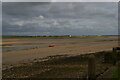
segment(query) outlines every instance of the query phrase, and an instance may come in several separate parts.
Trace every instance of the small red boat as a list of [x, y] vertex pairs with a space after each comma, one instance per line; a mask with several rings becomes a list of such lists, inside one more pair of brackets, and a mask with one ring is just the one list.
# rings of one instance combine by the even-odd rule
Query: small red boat
[[57, 45], [50, 45], [47, 47], [55, 47]]

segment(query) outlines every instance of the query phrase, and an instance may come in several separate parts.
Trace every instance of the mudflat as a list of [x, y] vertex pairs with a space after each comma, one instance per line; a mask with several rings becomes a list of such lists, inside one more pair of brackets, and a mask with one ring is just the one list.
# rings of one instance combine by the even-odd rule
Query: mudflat
[[[117, 46], [118, 44], [118, 38], [115, 36], [111, 36], [107, 37], [102, 36], [104, 37], [72, 37], [62, 38], [58, 37], [44, 38], [16, 38], [18, 39], [10, 38], [12, 39], [8, 38], [9, 39], [5, 38], [5, 40], [3, 37], [3, 45], [4, 45], [3, 49], [12, 48], [14, 49], [12, 49], [7, 51], [7, 50], [2, 53], [3, 59], [3, 69], [11, 65], [16, 65], [24, 63], [27, 63], [34, 60], [34, 59], [43, 58], [48, 56], [61, 55], [78, 55], [83, 54], [96, 52], [103, 51], [111, 50], [112, 48]], [[49, 45], [57, 45], [54, 47], [49, 47]], [[15, 48], [18, 47], [18, 48], [19, 49]], [[21, 48], [19, 48], [19, 47], [23, 47]]]

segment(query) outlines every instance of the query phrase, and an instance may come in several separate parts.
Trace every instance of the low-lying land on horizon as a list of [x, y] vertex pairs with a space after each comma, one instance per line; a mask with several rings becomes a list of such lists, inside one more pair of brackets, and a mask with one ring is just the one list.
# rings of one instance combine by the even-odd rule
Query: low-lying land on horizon
[[119, 35], [82, 35], [78, 36], [72, 35], [44, 35], [42, 36], [2, 36], [2, 38], [33, 38], [46, 37], [109, 37], [114, 36], [112, 37], [117, 37]]

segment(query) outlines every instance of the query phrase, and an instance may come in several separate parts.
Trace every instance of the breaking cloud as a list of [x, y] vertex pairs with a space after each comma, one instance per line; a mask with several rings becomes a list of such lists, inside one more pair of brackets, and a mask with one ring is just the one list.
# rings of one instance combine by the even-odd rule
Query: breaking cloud
[[13, 3], [6, 2], [2, 4], [3, 9], [2, 14], [3, 12], [3, 35], [113, 35], [118, 34], [118, 22], [117, 24], [118, 18], [118, 7], [117, 3], [109, 2], [98, 2], [100, 3], [94, 2], [89, 3], [77, 2], [78, 3], [72, 2], [60, 2], [56, 3], [44, 2], [25, 2], [27, 3], [21, 2], [13, 2]]

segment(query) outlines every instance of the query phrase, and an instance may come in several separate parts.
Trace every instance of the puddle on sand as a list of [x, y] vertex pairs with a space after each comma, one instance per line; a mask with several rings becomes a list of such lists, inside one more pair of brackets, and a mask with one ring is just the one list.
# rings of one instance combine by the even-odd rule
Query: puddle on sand
[[[3, 46], [2, 47], [2, 51], [4, 52], [8, 51], [21, 50], [34, 48], [39, 47], [39, 48], [42, 47], [46, 47], [47, 45], [47, 43], [24, 43], [26, 44], [23, 43], [21, 44], [13, 44], [9, 45], [9, 43], [7, 46], [7, 44]], [[43, 45], [44, 44], [46, 45]], [[9, 47], [8, 48], [8, 46], [9, 46]]]

